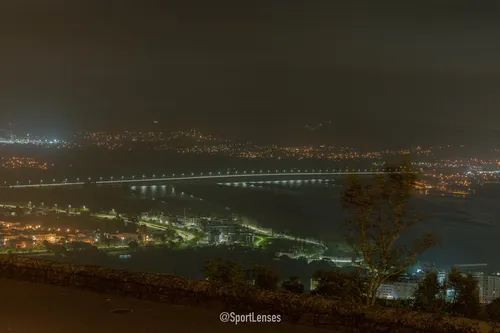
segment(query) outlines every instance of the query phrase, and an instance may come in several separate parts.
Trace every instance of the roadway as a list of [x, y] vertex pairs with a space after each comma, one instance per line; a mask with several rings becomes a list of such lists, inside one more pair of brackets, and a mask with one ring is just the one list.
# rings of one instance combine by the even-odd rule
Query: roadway
[[193, 174], [189, 175], [181, 174], [181, 177], [174, 174], [170, 177], [163, 176], [159, 177], [154, 176], [150, 178], [143, 177], [139, 178], [132, 177], [128, 178], [123, 177], [116, 179], [112, 177], [108, 180], [103, 180], [101, 176], [99, 180], [93, 181], [89, 178], [88, 181], [81, 181], [78, 178], [76, 181], [44, 182], [43, 180], [36, 184], [29, 182], [29, 184], [20, 184], [12, 185], [4, 184], [4, 187], [15, 188], [30, 188], [51, 187], [82, 186], [90, 182], [99, 185], [128, 184], [132, 184], [154, 182], [167, 182], [178, 181], [201, 180], [213, 179], [215, 180], [226, 179], [249, 178], [255, 178], [284, 177], [288, 176], [295, 177], [304, 177], [316, 176], [320, 177], [342, 175], [351, 175], [355, 174], [364, 175], [382, 174], [386, 172], [375, 170], [369, 170], [361, 171], [361, 169], [357, 171], [317, 171], [307, 172], [307, 170], [303, 172], [298, 171], [282, 172], [277, 171], [273, 173], [271, 172], [266, 173], [258, 172], [250, 172], [219, 173], [214, 173], [210, 172], [207, 174], [202, 173], [198, 175]]
[[286, 235], [287, 234], [276, 233], [271, 230], [261, 228], [247, 224], [243, 224], [243, 226], [257, 233], [265, 235], [269, 237], [277, 238], [279, 239], [283, 239], [300, 242], [307, 243], [318, 246], [322, 247], [327, 250], [326, 244], [325, 246], [322, 242], [311, 239], [307, 239]]
[[[0, 305], [1, 320], [0, 325], [0, 332], [11, 333], [108, 333], [112, 332], [151, 333], [175, 332], [192, 333], [205, 332], [209, 333], [252, 332], [268, 333], [277, 332], [295, 333], [332, 332], [332, 328], [328, 330], [307, 326], [291, 325], [286, 323], [244, 324], [221, 323], [219, 319], [220, 310], [211, 308], [199, 307], [178, 306], [110, 295], [89, 292], [54, 286], [24, 282], [13, 280], [0, 279], [0, 293], [4, 300]], [[113, 310], [128, 310], [118, 312]]]

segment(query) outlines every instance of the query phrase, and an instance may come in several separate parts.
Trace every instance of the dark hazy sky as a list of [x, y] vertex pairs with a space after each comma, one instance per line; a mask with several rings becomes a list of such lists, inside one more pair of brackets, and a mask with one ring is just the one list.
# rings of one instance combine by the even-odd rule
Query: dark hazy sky
[[471, 126], [477, 131], [492, 131], [500, 128], [500, 8], [496, 1], [483, 0], [459, 1], [343, 1], [243, 0], [233, 1], [185, 0], [173, 1], [5, 0], [0, 7], [0, 121], [33, 128], [74, 129], [81, 127], [109, 126], [124, 127], [160, 120], [161, 127], [195, 127], [217, 132], [240, 132], [265, 135], [282, 126], [291, 129], [309, 123], [331, 120], [340, 135], [356, 132], [356, 124], [374, 136], [386, 137], [394, 128], [421, 127], [432, 121], [434, 131], [443, 125], [450, 134]]

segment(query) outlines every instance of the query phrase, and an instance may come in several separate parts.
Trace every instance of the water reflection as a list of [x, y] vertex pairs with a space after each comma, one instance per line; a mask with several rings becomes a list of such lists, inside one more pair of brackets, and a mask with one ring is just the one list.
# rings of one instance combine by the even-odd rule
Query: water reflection
[[148, 186], [144, 185], [142, 186], [131, 186], [130, 189], [132, 191], [133, 195], [138, 197], [142, 199], [151, 199], [159, 197], [176, 196], [176, 192], [174, 186], [164, 185], [150, 185]]
[[323, 188], [335, 188], [340, 186], [333, 180], [329, 179], [310, 179], [308, 180], [284, 180], [272, 181], [236, 182], [218, 183], [218, 185], [234, 187], [247, 188], [245, 187], [252, 188], [296, 188], [300, 187]]

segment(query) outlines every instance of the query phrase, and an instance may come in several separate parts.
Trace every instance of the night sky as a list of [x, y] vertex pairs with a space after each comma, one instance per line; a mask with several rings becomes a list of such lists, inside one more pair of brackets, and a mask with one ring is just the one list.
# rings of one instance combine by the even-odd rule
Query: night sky
[[19, 128], [59, 130], [119, 128], [151, 124], [158, 119], [158, 129], [197, 128], [217, 134], [275, 137], [291, 137], [305, 125], [330, 120], [332, 137], [388, 142], [407, 133], [410, 137], [402, 140], [417, 141], [427, 136], [448, 139], [463, 135], [469, 129], [474, 133], [488, 133], [495, 140], [496, 131], [500, 129], [500, 11], [495, 1], [381, 1], [295, 1], [291, 0], [217, 1], [200, 0], [154, 1], [25, 0], [21, 1], [1, 1], [0, 10], [0, 129], [10, 122]]

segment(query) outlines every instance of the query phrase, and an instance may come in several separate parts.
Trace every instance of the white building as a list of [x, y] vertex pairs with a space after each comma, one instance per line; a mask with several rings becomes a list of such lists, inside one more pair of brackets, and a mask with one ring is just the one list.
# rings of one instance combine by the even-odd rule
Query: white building
[[478, 281], [478, 287], [480, 302], [483, 303], [489, 303], [500, 296], [500, 276], [496, 275], [473, 274], [474, 278]]
[[418, 281], [414, 280], [405, 281], [389, 283], [381, 285], [377, 292], [377, 297], [383, 299], [411, 299], [418, 285]]
[[445, 283], [447, 274], [445, 270], [438, 270], [437, 272], [437, 276], [439, 284], [442, 285]]

